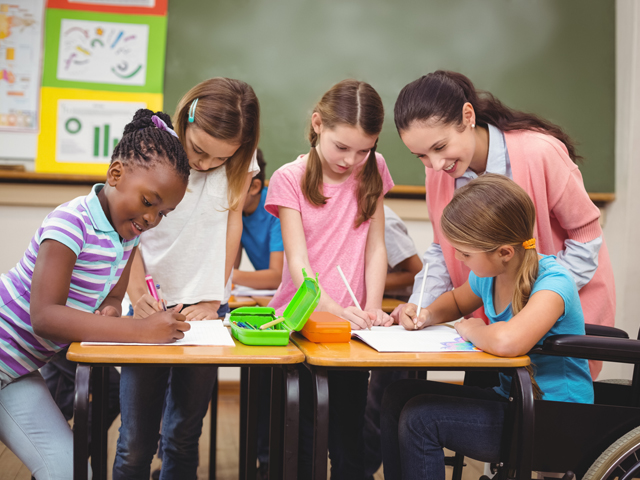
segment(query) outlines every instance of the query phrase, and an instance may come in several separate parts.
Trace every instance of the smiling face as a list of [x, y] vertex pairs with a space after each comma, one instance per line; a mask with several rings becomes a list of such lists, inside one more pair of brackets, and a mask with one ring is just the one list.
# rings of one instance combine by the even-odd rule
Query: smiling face
[[323, 125], [319, 113], [314, 113], [312, 117], [312, 126], [319, 137], [319, 142], [316, 148], [321, 159], [324, 177], [334, 181], [341, 181], [351, 174], [353, 167], [365, 161], [371, 150], [375, 146], [378, 136], [367, 135], [360, 127], [354, 127], [346, 125], [337, 125], [332, 128], [327, 128]]
[[175, 209], [185, 194], [187, 183], [178, 176], [172, 166], [164, 162], [159, 162], [151, 168], [146, 168], [131, 164], [125, 166], [119, 160], [115, 160], [110, 166], [107, 176], [107, 183], [98, 195], [108, 220], [120, 236], [126, 240], [131, 240], [145, 231], [158, 225], [163, 217]]
[[208, 134], [203, 130], [193, 125], [188, 125], [186, 129], [184, 146], [189, 162], [191, 168], [197, 171], [208, 171], [223, 165], [226, 161], [234, 155], [240, 146], [240, 144], [216, 138]]

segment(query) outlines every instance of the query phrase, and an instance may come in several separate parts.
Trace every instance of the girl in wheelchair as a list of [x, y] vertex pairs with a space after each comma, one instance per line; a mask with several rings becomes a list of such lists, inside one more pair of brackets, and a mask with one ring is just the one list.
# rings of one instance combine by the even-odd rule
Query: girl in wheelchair
[[[447, 240], [456, 249], [456, 258], [471, 270], [468, 281], [460, 287], [443, 294], [417, 317], [400, 316], [400, 324], [411, 330], [454, 320], [470, 314], [483, 305], [490, 324], [478, 318], [466, 318], [454, 325], [459, 334], [487, 353], [507, 357], [524, 355], [550, 335], [565, 334], [585, 335], [584, 319], [576, 285], [569, 272], [551, 256], [539, 255], [535, 247], [535, 207], [527, 193], [512, 180], [500, 175], [486, 174], [457, 190], [452, 200], [444, 210], [440, 225]], [[403, 380], [392, 385], [387, 389], [383, 400], [381, 422], [384, 474], [386, 480], [403, 479], [445, 479], [444, 447], [480, 461], [499, 462], [500, 447], [511, 382], [510, 377], [500, 374], [500, 386], [486, 389], [418, 380]], [[535, 397], [547, 400], [584, 403], [593, 403], [593, 389], [587, 360], [530, 354]]]

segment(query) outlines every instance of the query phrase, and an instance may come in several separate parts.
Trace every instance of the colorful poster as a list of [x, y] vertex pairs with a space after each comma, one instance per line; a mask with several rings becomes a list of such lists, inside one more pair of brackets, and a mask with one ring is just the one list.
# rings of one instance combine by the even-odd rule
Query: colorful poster
[[93, 100], [58, 100], [57, 131], [55, 161], [59, 163], [109, 163], [114, 149], [122, 135], [124, 128], [131, 120], [137, 110], [146, 107], [146, 103], [136, 102], [124, 102]]
[[41, 71], [44, 17], [44, 0], [23, 0], [17, 3], [4, 3], [0, 0], [0, 130], [20, 131], [37, 130], [38, 106]]
[[166, 17], [150, 15], [127, 15], [47, 8], [46, 17], [46, 50], [42, 86], [48, 87], [95, 89], [105, 91], [162, 93], [163, 87], [166, 44]]
[[168, 0], [48, 0], [48, 8], [80, 10], [115, 13], [122, 13], [136, 15], [167, 15]]
[[131, 121], [136, 110], [140, 108], [148, 108], [156, 111], [162, 109], [162, 94], [112, 92], [42, 87], [41, 126], [35, 168], [36, 172], [99, 175], [105, 175], [114, 148], [121, 137], [125, 125]]
[[63, 19], [61, 23], [57, 71], [57, 80], [64, 80], [141, 86], [145, 84], [149, 29], [149, 25], [143, 25]]

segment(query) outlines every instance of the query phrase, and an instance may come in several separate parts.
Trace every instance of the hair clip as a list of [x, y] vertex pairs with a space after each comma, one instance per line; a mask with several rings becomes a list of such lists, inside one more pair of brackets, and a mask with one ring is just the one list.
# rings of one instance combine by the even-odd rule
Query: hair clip
[[522, 247], [523, 246], [525, 250], [530, 249], [535, 249], [536, 247], [536, 242], [535, 238], [532, 238], [522, 243]]
[[196, 107], [198, 102], [198, 98], [197, 98], [193, 100], [189, 109], [188, 116], [188, 121], [189, 123], [193, 123], [195, 119], [195, 115]]
[[178, 138], [178, 136], [175, 131], [168, 126], [165, 121], [164, 121], [159, 117], [155, 115], [154, 114], [151, 118], [151, 119], [154, 125], [160, 130], [165, 131], [169, 133], [173, 136], [177, 138]]

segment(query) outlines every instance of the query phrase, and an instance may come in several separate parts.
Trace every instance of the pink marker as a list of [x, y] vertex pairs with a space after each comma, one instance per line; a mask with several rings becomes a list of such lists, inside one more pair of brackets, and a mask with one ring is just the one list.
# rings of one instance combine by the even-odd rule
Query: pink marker
[[157, 291], [155, 287], [155, 284], [151, 275], [146, 275], [145, 279], [148, 287], [149, 292], [153, 297], [156, 301], [160, 301]]

